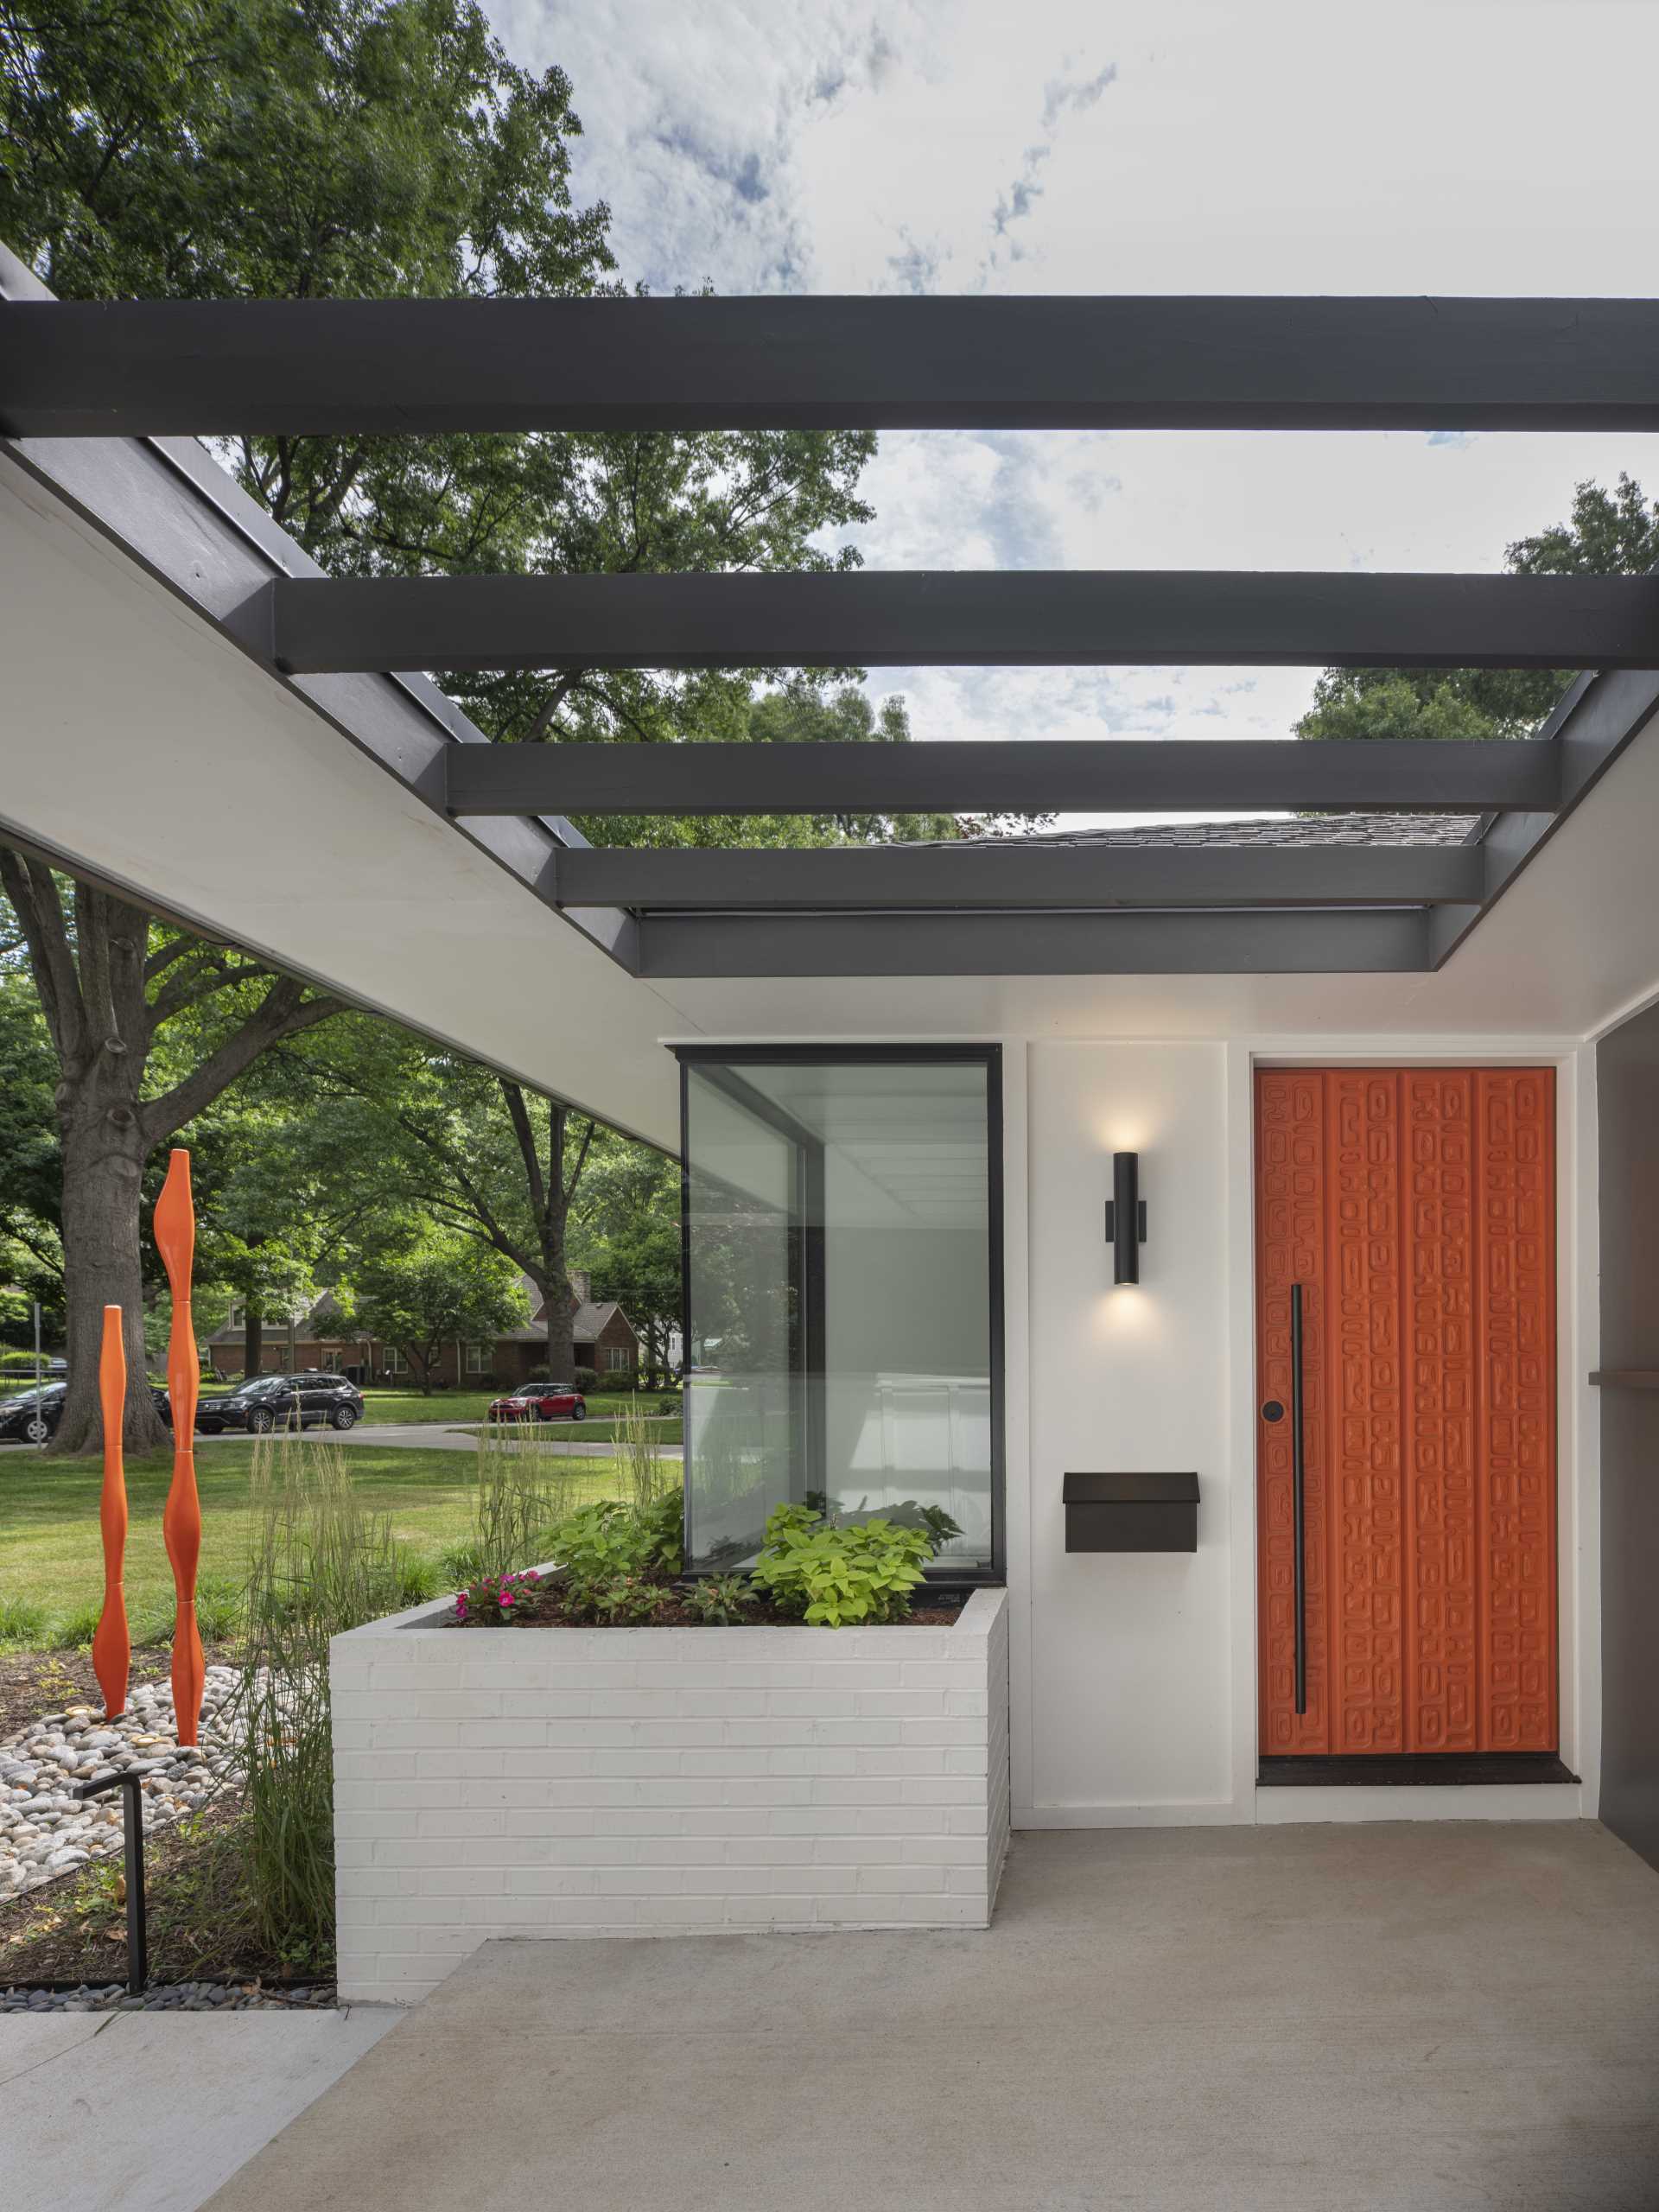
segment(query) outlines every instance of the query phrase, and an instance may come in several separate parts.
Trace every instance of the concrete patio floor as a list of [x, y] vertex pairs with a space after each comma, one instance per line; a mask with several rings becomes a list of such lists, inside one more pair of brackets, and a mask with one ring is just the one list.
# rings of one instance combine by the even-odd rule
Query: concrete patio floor
[[1659, 2203], [1659, 1877], [1596, 1824], [1464, 1825], [1029, 1833], [1017, 1837], [992, 1930], [492, 1943], [382, 2040], [212, 2199], [213, 2212], [349, 2202], [359, 2212], [470, 2203], [483, 2187], [596, 2212], [669, 2204], [683, 2212], [940, 2207], [954, 2212], [1652, 2212]]
[[11, 2014], [0, 2017], [0, 2204], [8, 2212], [190, 2212], [395, 2024], [397, 2016], [380, 2007], [353, 2007], [336, 2012], [278, 2011]]

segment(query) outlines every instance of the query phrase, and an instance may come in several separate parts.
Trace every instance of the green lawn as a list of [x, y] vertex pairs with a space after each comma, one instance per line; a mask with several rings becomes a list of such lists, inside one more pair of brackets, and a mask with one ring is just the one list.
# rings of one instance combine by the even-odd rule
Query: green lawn
[[[102, 1469], [95, 1459], [60, 1460], [20, 1450], [0, 1451], [0, 1611], [9, 1601], [41, 1606], [54, 1618], [96, 1608], [101, 1599], [103, 1573], [99, 1512]], [[371, 1510], [389, 1516], [395, 1535], [417, 1554], [429, 1558], [470, 1535], [474, 1455], [460, 1450], [381, 1447], [355, 1443], [346, 1448], [349, 1472]], [[125, 1471], [130, 1515], [124, 1572], [129, 1617], [137, 1637], [171, 1615], [172, 1579], [162, 1541], [162, 1514], [171, 1471], [171, 1454], [165, 1452], [128, 1459]], [[250, 1485], [252, 1451], [251, 1446], [203, 1443], [195, 1456], [203, 1517], [201, 1575], [216, 1586], [238, 1584], [245, 1575], [250, 1528]], [[561, 1463], [579, 1490], [575, 1503], [623, 1491], [626, 1481], [613, 1460], [597, 1459]]]
[[[489, 1406], [502, 1392], [454, 1389], [435, 1392], [429, 1395], [371, 1388], [365, 1391], [365, 1423], [461, 1425], [483, 1421]], [[622, 1395], [595, 1392], [586, 1399], [591, 1421], [575, 1431], [592, 1441], [612, 1433], [598, 1425], [602, 1421], [613, 1421], [625, 1411], [628, 1400]], [[677, 1394], [645, 1395], [642, 1402], [647, 1413], [677, 1418], [679, 1408]]]

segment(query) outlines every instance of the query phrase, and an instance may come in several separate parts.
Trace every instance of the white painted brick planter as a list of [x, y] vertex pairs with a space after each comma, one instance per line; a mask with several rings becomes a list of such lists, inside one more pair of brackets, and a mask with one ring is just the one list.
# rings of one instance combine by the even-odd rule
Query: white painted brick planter
[[353, 2001], [414, 2001], [489, 1938], [988, 1925], [1009, 1833], [1007, 1593], [976, 1592], [953, 1626], [456, 1630], [440, 1625], [448, 1606], [423, 1606], [334, 1638], [331, 1651], [340, 1994]]

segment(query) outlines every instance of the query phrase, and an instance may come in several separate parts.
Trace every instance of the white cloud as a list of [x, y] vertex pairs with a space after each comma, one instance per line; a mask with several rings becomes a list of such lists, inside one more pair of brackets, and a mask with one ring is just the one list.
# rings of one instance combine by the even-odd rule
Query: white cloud
[[[1292, 0], [1251, 7], [1184, 0], [488, 0], [498, 29], [519, 60], [567, 68], [587, 130], [577, 160], [578, 191], [609, 200], [623, 272], [660, 289], [710, 282], [721, 291], [1642, 294], [1652, 289], [1652, 134], [1630, 124], [1620, 89], [1659, 75], [1659, 8], [1610, 0], [1398, 0], [1386, 10]], [[1509, 541], [1562, 516], [1578, 480], [1629, 468], [1659, 491], [1659, 442], [1651, 437], [921, 435], [887, 435], [867, 482], [878, 517], [860, 542], [876, 567], [1493, 568]], [[1176, 736], [1283, 734], [1308, 696], [1306, 671], [876, 671], [872, 691], [906, 690], [918, 735], [1084, 734], [1103, 728]]]

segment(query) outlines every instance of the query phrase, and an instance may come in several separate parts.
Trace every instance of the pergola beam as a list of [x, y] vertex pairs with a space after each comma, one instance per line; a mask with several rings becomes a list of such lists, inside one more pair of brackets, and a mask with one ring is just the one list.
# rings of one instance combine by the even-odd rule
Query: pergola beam
[[552, 868], [553, 895], [560, 905], [702, 912], [956, 910], [1091, 911], [1132, 908], [1415, 906], [1477, 902], [1484, 895], [1484, 862], [1476, 846], [1147, 847], [1001, 846], [892, 846], [817, 850], [588, 848], [557, 855]]
[[0, 306], [0, 429], [12, 435], [267, 435], [737, 429], [1102, 429], [1649, 430], [1659, 427], [1659, 305], [1631, 299], [1124, 297], [771, 297], [746, 299], [22, 302]]
[[1553, 810], [1560, 800], [1560, 760], [1553, 746], [1530, 742], [1420, 741], [945, 741], [899, 744], [834, 741], [769, 745], [732, 743], [454, 747], [448, 754], [448, 808], [454, 816], [867, 812], [1403, 811]]
[[1339, 912], [1080, 914], [736, 915], [647, 916], [639, 922], [638, 974], [647, 979], [835, 976], [842, 977], [1052, 975], [1421, 972], [1429, 967], [1427, 912]]
[[428, 670], [1170, 664], [1537, 668], [1659, 668], [1659, 577], [1172, 571], [499, 575], [421, 578], [280, 579], [269, 588], [269, 611], [248, 609], [250, 635], [268, 618], [270, 656], [285, 673]]
[[1441, 967], [1622, 753], [1659, 713], [1659, 675], [1618, 671], [1582, 677], [1559, 702], [1539, 741], [1560, 757], [1560, 799], [1554, 810], [1504, 810], [1489, 824], [1478, 847], [1484, 879], [1479, 906], [1442, 910], [1430, 918], [1429, 942], [1433, 965]]

